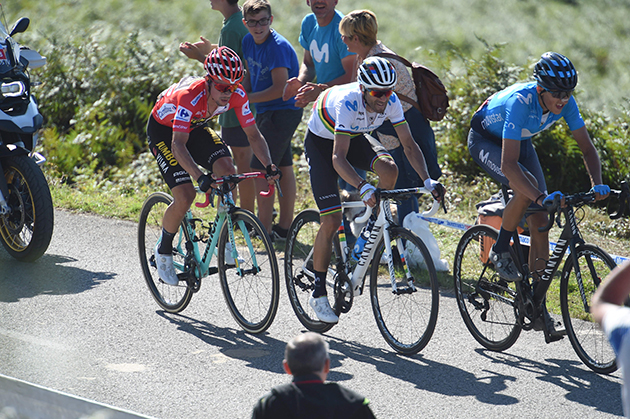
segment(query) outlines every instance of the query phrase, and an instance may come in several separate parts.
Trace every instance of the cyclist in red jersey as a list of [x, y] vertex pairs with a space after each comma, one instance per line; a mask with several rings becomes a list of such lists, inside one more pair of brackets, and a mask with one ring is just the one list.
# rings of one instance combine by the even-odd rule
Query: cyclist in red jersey
[[149, 146], [159, 165], [161, 174], [172, 192], [173, 201], [164, 213], [162, 235], [154, 250], [159, 276], [166, 284], [177, 285], [178, 279], [172, 263], [172, 245], [173, 239], [187, 211], [197, 195], [191, 179], [196, 179], [200, 189], [205, 192], [212, 186], [213, 180], [201, 171], [198, 164], [216, 176], [224, 176], [236, 173], [229, 149], [207, 124], [208, 120], [230, 109], [234, 109], [255, 155], [266, 167], [269, 184], [280, 177], [280, 171], [272, 163], [267, 143], [258, 129], [250, 109], [247, 94], [240, 84], [243, 77], [243, 64], [237, 54], [228, 47], [219, 47], [209, 53], [204, 64], [207, 74], [205, 78], [186, 77], [160, 94], [149, 119], [147, 130]]

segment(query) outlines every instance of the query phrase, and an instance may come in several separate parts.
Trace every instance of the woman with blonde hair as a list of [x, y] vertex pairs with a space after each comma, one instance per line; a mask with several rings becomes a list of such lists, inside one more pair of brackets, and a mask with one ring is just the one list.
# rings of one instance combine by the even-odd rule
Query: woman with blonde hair
[[[349, 51], [357, 54], [357, 64], [362, 63], [365, 58], [382, 53], [396, 54], [377, 39], [378, 25], [376, 16], [371, 10], [355, 10], [343, 17], [339, 25], [339, 29], [343, 40]], [[401, 100], [405, 118], [410, 128], [413, 137], [423, 152], [431, 179], [437, 180], [442, 174], [438, 164], [434, 133], [428, 120], [414, 106]], [[398, 166], [399, 172], [396, 188], [414, 187], [422, 184], [417, 174], [406, 157], [392, 124], [388, 121], [376, 131], [379, 141], [386, 147]], [[406, 66], [396, 59], [388, 59], [396, 71], [398, 78], [394, 91], [417, 101], [413, 80]], [[398, 208], [399, 221], [402, 225], [405, 216], [411, 212], [418, 211], [418, 203], [416, 199], [410, 199], [404, 201]]]

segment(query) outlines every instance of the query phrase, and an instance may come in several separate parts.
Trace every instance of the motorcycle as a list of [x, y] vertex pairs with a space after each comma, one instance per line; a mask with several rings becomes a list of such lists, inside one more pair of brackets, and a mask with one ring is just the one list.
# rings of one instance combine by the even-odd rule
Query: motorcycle
[[19, 45], [12, 37], [17, 34], [26, 31], [30, 23], [28, 18], [23, 17], [18, 20], [10, 31], [0, 21], [0, 240], [8, 253], [17, 260], [31, 262], [42, 256], [49, 246], [53, 231], [54, 215], [52, 199], [47, 181], [40, 167], [47, 160], [41, 154], [33, 151], [38, 142], [38, 130], [43, 126], [43, 117], [39, 112], [37, 102], [31, 94], [31, 84], [28, 69], [44, 66], [47, 60], [35, 51]]

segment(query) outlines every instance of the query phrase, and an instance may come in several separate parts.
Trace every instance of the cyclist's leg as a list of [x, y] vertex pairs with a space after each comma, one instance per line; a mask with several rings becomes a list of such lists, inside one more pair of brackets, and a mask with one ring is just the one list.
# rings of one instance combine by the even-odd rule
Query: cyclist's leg
[[[530, 228], [531, 243], [528, 262], [531, 270], [534, 276], [534, 280], [538, 280], [537, 271], [544, 268], [549, 258], [549, 231], [539, 232], [537, 228], [546, 226], [548, 219], [548, 215], [543, 212], [536, 212], [527, 217], [527, 221]], [[547, 189], [543, 171], [536, 152], [530, 140], [526, 143], [521, 151], [523, 155], [520, 161], [524, 168], [530, 173], [534, 180], [529, 179], [539, 190], [546, 193]]]
[[[147, 134], [149, 147], [153, 154], [160, 168], [160, 173], [164, 180], [171, 190], [173, 197], [173, 201], [168, 207], [165, 212], [163, 220], [163, 227], [166, 232], [174, 235], [177, 231], [182, 220], [186, 212], [194, 200], [195, 192], [190, 176], [177, 161], [174, 157], [171, 151], [172, 133], [172, 128], [159, 124], [151, 115], [147, 127]], [[160, 249], [160, 253], [165, 254], [170, 252], [168, 242]], [[194, 142], [192, 132], [189, 141]]]
[[332, 163], [332, 155], [333, 141], [321, 138], [315, 135], [309, 129], [305, 139], [305, 151], [309, 165], [309, 171], [311, 186], [315, 200], [320, 212], [320, 227], [313, 246], [313, 268], [316, 278], [314, 283], [315, 287], [309, 303], [320, 320], [329, 323], [336, 323], [338, 318], [331, 308], [326, 296], [327, 292], [325, 279], [332, 252], [332, 240], [338, 228], [341, 224], [341, 205], [337, 183], [338, 177]]
[[398, 170], [392, 157], [382, 145], [374, 138], [367, 134], [356, 137], [352, 139], [347, 155], [347, 159], [350, 164], [357, 169], [368, 170], [377, 174], [379, 178], [379, 182], [378, 187], [385, 189], [393, 189], [398, 175]]

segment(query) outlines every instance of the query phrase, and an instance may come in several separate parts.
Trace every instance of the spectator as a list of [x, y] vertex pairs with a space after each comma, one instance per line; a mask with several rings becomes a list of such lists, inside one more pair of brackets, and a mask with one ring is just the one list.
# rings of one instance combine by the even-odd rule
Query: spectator
[[[366, 58], [381, 53], [395, 53], [377, 40], [378, 22], [375, 14], [368, 10], [355, 10], [342, 18], [339, 28], [343, 40], [349, 51], [357, 54], [359, 63]], [[415, 141], [423, 152], [429, 174], [432, 179], [437, 180], [441, 177], [442, 173], [438, 164], [434, 133], [428, 120], [422, 115], [418, 109], [406, 102], [401, 102], [405, 118]], [[379, 140], [386, 148], [394, 160], [399, 170], [395, 188], [405, 188], [414, 187], [421, 183], [415, 170], [404, 153], [403, 148], [390, 121], [385, 121], [376, 131]], [[407, 67], [398, 60], [389, 60], [394, 67], [398, 76], [398, 81], [394, 89], [396, 93], [402, 94], [416, 101], [415, 85]], [[417, 198], [412, 198], [403, 201], [398, 206], [399, 221], [401, 225], [406, 215], [419, 209]]]
[[283, 364], [285, 371], [293, 377], [292, 383], [274, 387], [269, 394], [260, 399], [254, 408], [252, 419], [277, 418], [294, 418], [307, 419], [311, 418], [346, 419], [375, 418], [369, 407], [369, 400], [336, 383], [325, 382], [330, 368], [330, 360], [328, 352], [328, 343], [318, 334], [311, 332], [307, 332], [290, 340], [286, 346]]
[[[242, 21], [243, 16], [237, 0], [211, 0], [211, 9], [219, 11], [224, 17], [223, 24], [220, 34], [218, 44], [213, 44], [202, 35], [197, 43], [183, 42], [180, 46], [180, 51], [190, 58], [204, 63], [206, 56], [214, 49], [219, 46], [226, 46], [236, 52], [243, 61], [242, 44], [243, 38], [248, 32]], [[229, 146], [239, 173], [244, 173], [252, 171], [250, 164], [253, 154], [246, 135], [241, 126], [234, 110], [230, 110], [220, 115], [218, 121], [221, 128], [221, 135], [223, 142]], [[255, 190], [254, 179], [239, 182], [238, 190], [239, 207], [255, 212]]]
[[630, 418], [630, 308], [625, 305], [630, 293], [630, 262], [625, 262], [624, 264], [615, 268], [601, 285], [593, 296], [592, 300], [591, 313], [594, 319], [601, 324], [612, 345], [616, 355], [617, 364], [621, 370], [623, 379], [622, 394], [622, 401], [625, 418]]
[[[314, 101], [322, 91], [331, 86], [350, 82], [355, 68], [356, 56], [348, 51], [342, 40], [338, 25], [344, 15], [334, 9], [338, 0], [306, 0], [307, 5], [311, 7], [313, 13], [309, 14], [303, 19], [299, 41], [305, 51], [299, 75], [288, 80], [284, 91], [283, 100], [296, 96], [296, 106], [304, 107], [309, 103]], [[311, 83], [315, 78], [318, 83]]]
[[[291, 143], [294, 133], [302, 119], [303, 109], [295, 107], [295, 98], [282, 99], [284, 86], [290, 77], [297, 77], [299, 70], [298, 57], [293, 47], [283, 36], [271, 28], [274, 19], [269, 2], [265, 0], [247, 0], [243, 6], [243, 22], [250, 32], [243, 38], [243, 53], [247, 70], [244, 85], [251, 103], [254, 103], [257, 111], [256, 124], [268, 143], [273, 163], [279, 167], [283, 175], [280, 181], [282, 196], [278, 198], [280, 210], [278, 223], [272, 227], [274, 196], [265, 197], [258, 195], [259, 218], [273, 239], [285, 239], [292, 220], [296, 195], [296, 183], [292, 165], [293, 159]], [[250, 166], [256, 170], [262, 170], [266, 167], [254, 156]], [[263, 182], [257, 182], [257, 188], [265, 191], [268, 187], [264, 179], [259, 179]]]

